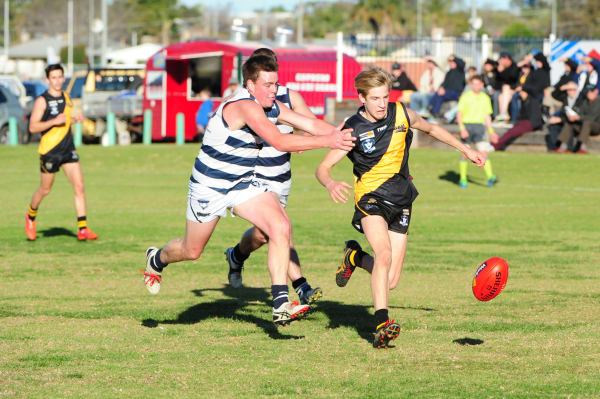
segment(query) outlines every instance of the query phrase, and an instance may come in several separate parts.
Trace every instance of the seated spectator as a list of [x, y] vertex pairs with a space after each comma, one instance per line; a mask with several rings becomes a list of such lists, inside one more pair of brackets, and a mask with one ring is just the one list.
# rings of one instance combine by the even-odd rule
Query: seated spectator
[[440, 112], [442, 104], [447, 101], [457, 101], [465, 86], [465, 70], [464, 72], [465, 63], [462, 59], [453, 55], [448, 58], [449, 66], [449, 70], [446, 74], [443, 82], [431, 99], [429, 103], [430, 111], [432, 115], [437, 116]]
[[391, 68], [391, 73], [393, 77], [392, 88], [393, 90], [406, 91], [417, 91], [417, 89], [406, 73], [403, 66], [399, 63], [394, 63]]
[[490, 96], [492, 102], [493, 110], [493, 115], [497, 115], [498, 111], [498, 102], [495, 88], [496, 86], [497, 62], [493, 60], [488, 58], [484, 63], [482, 69], [482, 76], [484, 84], [484, 89], [486, 93]]
[[583, 57], [583, 64], [577, 69], [580, 74], [578, 84], [578, 104], [583, 104], [586, 99], [586, 94], [589, 89], [596, 87], [599, 83], [600, 65], [600, 61], [592, 57]]
[[200, 141], [202, 140], [206, 126], [211, 115], [214, 104], [210, 98], [212, 94], [209, 88], [204, 88], [199, 92], [198, 96], [199, 100], [203, 101], [198, 110], [196, 114], [196, 118], [197, 134]]
[[564, 62], [564, 67], [565, 71], [550, 91], [549, 95], [545, 95], [542, 103], [544, 108], [547, 107], [547, 114], [551, 116], [555, 115], [566, 103], [567, 99], [567, 84], [571, 82], [574, 83], [578, 82], [577, 64], [572, 58], [565, 58], [561, 60]]
[[600, 98], [598, 98], [599, 89], [597, 85], [593, 88], [586, 91], [586, 101], [580, 106], [572, 110], [567, 107], [567, 120], [564, 124], [558, 139], [560, 146], [554, 152], [563, 153], [567, 152], [567, 144], [571, 138], [576, 138], [576, 143], [575, 148], [579, 147], [576, 152], [582, 154], [586, 154], [590, 135], [600, 135]]
[[[546, 136], [546, 143], [548, 151], [553, 151], [557, 149], [557, 143], [559, 135], [565, 122], [568, 121], [567, 112], [572, 113], [571, 111], [576, 107], [576, 103], [578, 96], [577, 84], [574, 82], [565, 83], [566, 98], [564, 103], [557, 112], [550, 116], [547, 127], [548, 132]], [[568, 144], [568, 149], [573, 150], [573, 145], [571, 144], [573, 140], [571, 139]]]
[[495, 120], [509, 120], [508, 110], [509, 104], [513, 95], [518, 82], [519, 74], [519, 69], [513, 60], [510, 54], [506, 52], [502, 52], [498, 61], [495, 90], [497, 95], [498, 107], [498, 114]]
[[[521, 76], [519, 83], [522, 83], [515, 89], [518, 91], [527, 88], [538, 100], [541, 103], [543, 99], [545, 90], [550, 86], [550, 67], [545, 56], [541, 52], [534, 55], [529, 55], [525, 57], [524, 62], [533, 64], [533, 69], [526, 75], [524, 79]], [[515, 123], [517, 118], [520, 106], [520, 101], [517, 99], [515, 108], [511, 102], [511, 120]]]
[[502, 151], [516, 139], [522, 135], [536, 130], [542, 127], [541, 105], [534, 93], [531, 92], [531, 88], [527, 87], [519, 91], [522, 102], [522, 104], [517, 121], [512, 128], [505, 132], [500, 138], [497, 143], [493, 143], [494, 148], [497, 150]]
[[519, 92], [525, 83], [527, 78], [531, 76], [531, 72], [532, 66], [529, 62], [521, 62], [517, 64], [519, 68], [520, 73], [517, 85], [514, 89], [514, 93], [509, 104], [509, 113], [510, 119], [513, 124], [516, 122], [519, 112], [521, 104], [521, 98]]
[[427, 107], [436, 90], [442, 83], [444, 78], [444, 74], [440, 69], [435, 61], [431, 59], [427, 59], [425, 65], [425, 70], [420, 78], [419, 89], [417, 92], [413, 92], [410, 98], [410, 108], [414, 110], [422, 116], [427, 116]]

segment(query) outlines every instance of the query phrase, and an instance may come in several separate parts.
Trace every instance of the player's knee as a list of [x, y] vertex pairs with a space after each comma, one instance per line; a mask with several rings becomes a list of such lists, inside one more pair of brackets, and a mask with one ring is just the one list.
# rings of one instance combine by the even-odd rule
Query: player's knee
[[51, 190], [51, 188], [47, 187], [40, 187], [38, 191], [41, 195], [45, 197], [46, 196], [50, 194]]
[[391, 260], [392, 254], [391, 249], [387, 248], [379, 250], [378, 251], [375, 255], [375, 263], [380, 266], [385, 268], [388, 269], [391, 267]]
[[83, 184], [75, 184], [73, 187], [76, 195], [84, 195], [84, 188]]
[[185, 248], [184, 251], [184, 256], [185, 260], [194, 260], [198, 259], [201, 255], [203, 251], [203, 247], [195, 247], [191, 248]]
[[269, 226], [269, 231], [267, 234], [270, 239], [283, 240], [287, 241], [289, 243], [291, 232], [291, 226], [288, 219], [282, 218]]

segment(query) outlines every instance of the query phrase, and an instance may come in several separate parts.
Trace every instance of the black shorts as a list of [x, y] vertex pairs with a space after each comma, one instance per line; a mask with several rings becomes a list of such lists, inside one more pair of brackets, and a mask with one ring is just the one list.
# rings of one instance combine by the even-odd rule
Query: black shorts
[[412, 209], [412, 204], [400, 206], [392, 203], [379, 197], [365, 195], [355, 206], [355, 212], [352, 220], [352, 224], [355, 229], [364, 234], [362, 227], [361, 219], [366, 216], [373, 216], [375, 215], [382, 216], [388, 225], [388, 230], [404, 234], [407, 234], [410, 222]]
[[74, 147], [68, 147], [62, 150], [54, 149], [46, 154], [40, 156], [40, 171], [43, 173], [55, 173], [59, 171], [61, 165], [68, 163], [79, 162], [79, 157], [76, 152]]

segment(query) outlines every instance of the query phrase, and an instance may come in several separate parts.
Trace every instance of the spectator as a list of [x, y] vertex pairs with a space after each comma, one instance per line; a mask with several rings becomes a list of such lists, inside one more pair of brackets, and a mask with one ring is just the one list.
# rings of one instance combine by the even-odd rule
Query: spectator
[[576, 87], [576, 82], [578, 82], [577, 64], [572, 58], [565, 58], [563, 59], [565, 71], [554, 86], [550, 93], [550, 95], [544, 96], [543, 102], [543, 106], [548, 108], [548, 114], [552, 116], [556, 114], [566, 103], [567, 99], [567, 93], [568, 83], [570, 83]]
[[534, 69], [528, 77], [522, 87], [527, 87], [531, 88], [530, 92], [534, 93], [540, 102], [542, 101], [544, 91], [551, 86], [550, 81], [550, 67], [546, 57], [542, 53], [538, 53], [533, 56]]
[[406, 91], [417, 91], [417, 89], [406, 73], [403, 66], [399, 63], [394, 63], [391, 68], [391, 72], [393, 77], [392, 88], [393, 90]]
[[[472, 66], [467, 69], [466, 78], [467, 85], [465, 87], [461, 95], [467, 92], [472, 90], [470, 83], [472, 77], [477, 76], [477, 69]], [[445, 122], [450, 124], [454, 122], [458, 111], [458, 105], [456, 105], [444, 113], [444, 118]]]
[[443, 103], [449, 101], [457, 101], [465, 86], [465, 70], [464, 72], [465, 63], [462, 59], [452, 55], [448, 59], [450, 69], [446, 74], [442, 84], [430, 100], [429, 105], [431, 114], [435, 116], [439, 114]]
[[525, 134], [536, 130], [542, 127], [541, 106], [534, 93], [530, 92], [532, 88], [528, 87], [518, 91], [522, 101], [522, 105], [519, 114], [518, 119], [512, 128], [505, 132], [497, 143], [492, 144], [496, 150], [502, 151], [517, 138]]
[[410, 108], [414, 110], [422, 116], [427, 116], [427, 111], [426, 109], [437, 88], [443, 83], [444, 75], [435, 61], [431, 59], [427, 59], [425, 65], [425, 72], [421, 75], [419, 85], [419, 91], [413, 92], [410, 98]]
[[[573, 113], [573, 109], [576, 107], [576, 103], [578, 96], [577, 84], [573, 82], [565, 83], [566, 98], [564, 103], [557, 112], [554, 112], [548, 121], [546, 140], [547, 149], [550, 151], [557, 150], [557, 145], [558, 137], [562, 129], [563, 125], [568, 120], [567, 113]], [[569, 149], [574, 148], [570, 145], [572, 140], [569, 140]]]
[[212, 94], [209, 88], [204, 88], [199, 92], [198, 97], [200, 101], [203, 101], [196, 114], [196, 118], [197, 134], [200, 141], [202, 140], [206, 126], [211, 115], [214, 104], [210, 98]]
[[519, 74], [519, 69], [513, 60], [510, 54], [506, 52], [502, 52], [498, 61], [495, 90], [497, 95], [498, 105], [498, 114], [495, 120], [509, 120], [508, 111], [508, 107], [518, 82]]
[[561, 132], [558, 138], [560, 146], [554, 151], [560, 153], [567, 153], [567, 145], [570, 139], [576, 137], [577, 142], [575, 148], [579, 147], [576, 153], [586, 154], [590, 135], [600, 135], [600, 98], [598, 98], [599, 88], [596, 86], [586, 91], [586, 101], [579, 107], [571, 111], [567, 107], [567, 120], [563, 125]]
[[578, 104], [583, 104], [586, 99], [586, 94], [588, 90], [597, 86], [599, 82], [598, 75], [600, 72], [600, 60], [588, 56], [583, 58], [584, 63], [577, 69], [580, 74], [578, 84], [579, 89], [578, 100]]
[[510, 119], [513, 124], [515, 123], [518, 117], [521, 103], [521, 98], [518, 92], [519, 92], [526, 81], [531, 75], [532, 65], [528, 62], [521, 62], [517, 65], [519, 66], [520, 73], [517, 86], [515, 88], [514, 93], [511, 99], [509, 106], [509, 111]]
[[498, 115], [498, 98], [497, 93], [495, 89], [496, 85], [496, 79], [498, 62], [488, 58], [484, 63], [482, 69], [482, 76], [484, 83], [484, 87], [487, 94], [489, 95], [492, 102], [493, 112], [493, 116]]
[[228, 83], [228, 87], [225, 90], [223, 94], [223, 98], [226, 98], [232, 95], [239, 87], [239, 82], [237, 78], [233, 76], [229, 79]]
[[[478, 151], [482, 153], [486, 160], [483, 168], [490, 188], [497, 182], [497, 177], [493, 174], [491, 162], [488, 158], [488, 151], [493, 150], [485, 132], [489, 133], [491, 142], [497, 142], [498, 138], [493, 129], [491, 123], [492, 106], [489, 96], [483, 91], [484, 85], [483, 77], [479, 75], [474, 75], [469, 80], [469, 85], [472, 89], [462, 94], [458, 102], [458, 112], [456, 117], [460, 128], [461, 141], [466, 144], [472, 143]], [[467, 188], [467, 170], [468, 166], [467, 159], [464, 155], [459, 164], [460, 177], [459, 184], [461, 188]]]

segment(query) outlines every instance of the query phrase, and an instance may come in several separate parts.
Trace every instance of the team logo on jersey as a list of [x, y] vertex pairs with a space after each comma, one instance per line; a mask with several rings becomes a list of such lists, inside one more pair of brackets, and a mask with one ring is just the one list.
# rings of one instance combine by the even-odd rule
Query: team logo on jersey
[[402, 133], [407, 131], [407, 127], [404, 123], [400, 125], [395, 127], [393, 133]]
[[59, 113], [58, 110], [58, 102], [54, 100], [48, 102], [48, 105], [50, 109], [50, 114], [52, 115], [56, 115]]
[[375, 134], [373, 130], [367, 132], [359, 134], [359, 139], [361, 143], [363, 149], [366, 153], [370, 153], [374, 151], [375, 149]]

